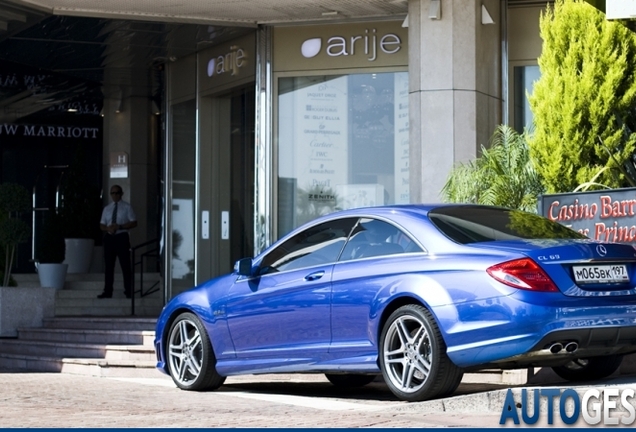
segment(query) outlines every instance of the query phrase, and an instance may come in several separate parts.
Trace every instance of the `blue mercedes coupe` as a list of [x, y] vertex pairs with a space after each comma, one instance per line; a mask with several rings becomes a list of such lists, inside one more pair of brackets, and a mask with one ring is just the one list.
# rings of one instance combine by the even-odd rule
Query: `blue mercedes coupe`
[[238, 260], [233, 273], [215, 278], [176, 296], [164, 308], [157, 322], [155, 345], [160, 370], [170, 375], [178, 387], [187, 390], [208, 390], [220, 387], [228, 375], [273, 373], [322, 373], [336, 386], [364, 386], [381, 374], [391, 391], [402, 400], [419, 401], [453, 394], [466, 371], [488, 368], [552, 367], [559, 376], [572, 381], [605, 377], [617, 370], [625, 354], [636, 352], [636, 250], [632, 245], [595, 242], [568, 228], [534, 214], [498, 207], [447, 204], [443, 205], [406, 205], [352, 209], [323, 216], [287, 234], [257, 257]]

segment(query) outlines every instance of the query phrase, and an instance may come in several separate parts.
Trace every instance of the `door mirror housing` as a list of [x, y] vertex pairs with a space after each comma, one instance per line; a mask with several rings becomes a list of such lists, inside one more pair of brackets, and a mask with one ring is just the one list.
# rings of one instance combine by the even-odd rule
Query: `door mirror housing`
[[252, 270], [253, 262], [252, 258], [245, 258], [238, 260], [235, 265], [235, 269], [238, 274], [244, 276], [252, 276]]

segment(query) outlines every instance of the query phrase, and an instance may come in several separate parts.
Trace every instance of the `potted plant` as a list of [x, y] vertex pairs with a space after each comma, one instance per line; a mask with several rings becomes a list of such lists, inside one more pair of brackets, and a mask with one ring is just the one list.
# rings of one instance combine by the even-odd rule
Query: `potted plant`
[[21, 219], [21, 214], [31, 208], [29, 193], [25, 187], [12, 183], [4, 183], [0, 185], [0, 245], [2, 245], [4, 254], [4, 274], [0, 286], [9, 286], [15, 254], [15, 250], [18, 244], [26, 241], [30, 235], [30, 226]]
[[66, 278], [68, 264], [62, 263], [65, 259], [65, 241], [60, 216], [56, 213], [55, 209], [51, 209], [44, 223], [40, 237], [39, 236], [36, 252], [36, 266], [40, 281], [41, 287], [51, 287], [57, 289], [62, 289]]
[[62, 190], [62, 205], [60, 212], [62, 223], [62, 229], [66, 244], [65, 249], [66, 253], [64, 262], [68, 264], [68, 273], [85, 273], [89, 271], [95, 239], [99, 234], [99, 223], [101, 204], [98, 189], [89, 183], [84, 172], [83, 154], [80, 147], [74, 161], [68, 170], [63, 174], [61, 192]]

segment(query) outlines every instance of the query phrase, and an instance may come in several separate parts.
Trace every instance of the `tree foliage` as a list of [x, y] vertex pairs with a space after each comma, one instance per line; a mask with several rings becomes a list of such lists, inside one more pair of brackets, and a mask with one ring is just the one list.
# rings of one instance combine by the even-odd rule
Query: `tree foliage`
[[473, 161], [457, 166], [451, 173], [442, 191], [447, 201], [454, 202], [474, 203], [501, 206], [528, 211], [536, 212], [537, 196], [542, 193], [543, 189], [538, 176], [531, 162], [525, 134], [520, 134], [506, 125], [500, 125], [491, 138], [490, 148], [482, 147], [482, 156]]
[[631, 185], [636, 176], [632, 159], [636, 146], [636, 111], [636, 36], [620, 23], [607, 21], [605, 15], [582, 0], [556, 0], [552, 6], [548, 6], [540, 21], [540, 31], [543, 42], [542, 53], [538, 60], [541, 76], [534, 86], [533, 94], [528, 98], [534, 117], [534, 132], [528, 143], [537, 170], [548, 193], [571, 192], [580, 185], [592, 181], [614, 188]]

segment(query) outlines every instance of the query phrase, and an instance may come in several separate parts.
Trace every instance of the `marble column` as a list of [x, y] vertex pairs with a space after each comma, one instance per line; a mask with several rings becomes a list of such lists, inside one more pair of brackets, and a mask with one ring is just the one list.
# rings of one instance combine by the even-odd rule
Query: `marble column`
[[[441, 191], [453, 166], [473, 159], [479, 155], [480, 146], [488, 144], [490, 137], [501, 120], [501, 57], [500, 0], [495, 0], [409, 0], [408, 24], [409, 28], [409, 85], [410, 135], [410, 202], [442, 202]], [[482, 4], [494, 23], [488, 23], [487, 17], [482, 17]]]

